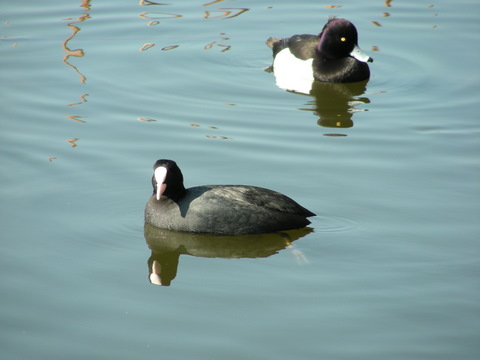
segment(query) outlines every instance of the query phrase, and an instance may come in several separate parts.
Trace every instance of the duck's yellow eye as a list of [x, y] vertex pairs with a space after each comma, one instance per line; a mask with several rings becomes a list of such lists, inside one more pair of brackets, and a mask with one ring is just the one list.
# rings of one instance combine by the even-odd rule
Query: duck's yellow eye
[[341, 42], [345, 42], [346, 40], [346, 38], [345, 37], [341, 37], [340, 40]]

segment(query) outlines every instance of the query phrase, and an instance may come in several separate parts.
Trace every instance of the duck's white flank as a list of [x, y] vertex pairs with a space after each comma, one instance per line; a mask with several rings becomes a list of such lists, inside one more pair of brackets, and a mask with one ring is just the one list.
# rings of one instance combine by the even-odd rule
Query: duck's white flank
[[314, 80], [312, 67], [313, 59], [301, 60], [293, 55], [287, 47], [278, 53], [275, 58], [273, 63], [274, 73], [276, 80], [276, 85], [285, 90], [294, 91], [302, 93], [309, 94]]

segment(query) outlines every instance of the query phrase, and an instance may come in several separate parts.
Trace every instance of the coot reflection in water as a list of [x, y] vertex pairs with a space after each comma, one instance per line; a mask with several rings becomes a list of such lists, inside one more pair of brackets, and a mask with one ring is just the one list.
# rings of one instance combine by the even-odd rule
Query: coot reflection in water
[[[158, 228], [145, 223], [144, 228], [144, 236], [152, 254], [148, 260], [149, 278], [151, 284], [169, 286], [176, 276], [180, 255], [188, 255], [207, 258], [266, 258], [290, 246], [292, 242], [314, 231], [310, 227], [267, 234], [227, 236], [176, 232]], [[296, 249], [296, 254], [302, 258], [303, 254]]]

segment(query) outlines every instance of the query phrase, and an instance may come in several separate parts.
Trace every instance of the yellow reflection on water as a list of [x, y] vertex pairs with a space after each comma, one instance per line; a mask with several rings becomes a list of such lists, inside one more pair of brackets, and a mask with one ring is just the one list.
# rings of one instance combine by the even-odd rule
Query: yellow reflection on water
[[149, 118], [139, 117], [138, 116], [137, 120], [143, 122], [156, 122], [157, 120]]
[[[70, 57], [84, 57], [85, 53], [84, 53], [83, 49], [71, 49], [69, 43], [76, 35], [81, 29], [75, 25], [90, 19], [90, 15], [88, 13], [84, 13], [76, 19], [72, 18], [66, 19], [64, 20], [75, 20], [68, 23], [67, 26], [72, 30], [72, 34], [66, 38], [62, 45], [65, 54], [63, 58], [63, 62], [70, 68], [74, 70], [80, 77], [80, 83], [85, 84], [87, 77], [80, 72], [77, 67], [69, 62]], [[87, 102], [87, 97], [89, 94], [85, 93], [80, 96], [81, 101], [67, 104], [67, 106], [74, 106], [83, 104]], [[86, 123], [86, 121], [81, 119], [85, 116], [75, 115], [68, 115], [70, 116], [65, 116], [66, 118], [74, 121], [80, 123]], [[82, 7], [85, 11], [89, 11], [91, 8], [90, 0], [82, 0], [80, 7]], [[71, 145], [72, 148], [77, 147], [77, 143], [78, 138], [73, 138], [66, 141]]]
[[169, 5], [164, 3], [159, 3], [147, 0], [140, 0], [139, 5], [141, 6], [158, 5]]
[[218, 41], [213, 41], [204, 46], [204, 49], [207, 50], [211, 49], [214, 45], [215, 45], [222, 48], [223, 49], [219, 52], [224, 52], [230, 50], [232, 45], [222, 44], [225, 40], [226, 41], [230, 40], [230, 38], [225, 36], [227, 34], [223, 33], [218, 34], [223, 37]]
[[212, 1], [208, 3], [203, 4], [203, 6], [207, 6], [217, 3], [224, 1], [222, 0], [215, 0], [213, 1]]
[[140, 51], [145, 51], [155, 46], [155, 44], [153, 43], [145, 43], [140, 49]]
[[71, 148], [73, 148], [77, 146], [76, 141], [80, 140], [77, 138], [73, 138], [66, 141], [73, 147]]
[[144, 12], [138, 15], [141, 16], [139, 17], [146, 19], [167, 19], [180, 18], [183, 16], [179, 14], [167, 13], [148, 12]]
[[[82, 22], [90, 18], [89, 14], [84, 14], [75, 21], [68, 23], [67, 26], [72, 30], [72, 34], [63, 42], [62, 47], [66, 54], [63, 58], [63, 62], [68, 66], [74, 70], [80, 77], [80, 82], [85, 83], [87, 78], [78, 70], [76, 66], [72, 65], [68, 60], [71, 56], [78, 57], [83, 57], [84, 53], [83, 49], [75, 49], [73, 50], [69, 48], [69, 43], [76, 35], [80, 30], [80, 28], [74, 25]], [[89, 1], [82, 1], [82, 7], [85, 7], [86, 11], [90, 9]]]
[[79, 119], [84, 116], [77, 116], [71, 115], [73, 116], [66, 116], [66, 118], [67, 118], [74, 121], [82, 123], [86, 123], [86, 121]]
[[166, 46], [161, 49], [163, 51], [173, 50], [174, 49], [179, 47], [179, 45], [169, 45], [171, 46]]
[[[250, 10], [249, 8], [216, 8], [218, 9], [206, 10], [203, 11], [203, 19], [229, 19], [234, 18]], [[182, 18], [184, 15], [166, 12], [155, 12], [147, 11], [139, 14], [139, 17], [148, 20], [147, 26], [155, 26], [161, 24], [161, 20], [166, 20]], [[223, 43], [230, 39], [224, 36], [224, 33], [220, 33], [221, 36], [220, 40], [215, 40], [210, 42], [204, 46], [205, 50], [211, 49], [215, 46], [221, 48], [220, 52], [225, 52], [231, 50], [231, 45]], [[139, 4], [140, 6], [159, 5], [171, 5], [171, 4], [140, 0]], [[221, 2], [224, 0], [213, 0], [200, 6], [207, 7]], [[176, 48], [180, 45], [176, 44], [162, 47], [161, 51], [171, 50]], [[140, 48], [141, 51], [149, 50], [155, 43], [147, 43]]]
[[[236, 17], [249, 10], [248, 8], [219, 8], [218, 10], [208, 11], [209, 10], [204, 11], [204, 18], [207, 19], [228, 19]], [[215, 13], [219, 13], [220, 14], [215, 14]]]
[[87, 102], [87, 101], [86, 97], [90, 95], [88, 94], [84, 94], [80, 96], [80, 97], [82, 101], [80, 102], [72, 103], [66, 105], [68, 106], [80, 105], [82, 104]]
[[[204, 136], [209, 139], [228, 140], [233, 140], [233, 138], [231, 137], [220, 135], [210, 135], [208, 134]], [[201, 125], [199, 124], [188, 124], [192, 127], [196, 128], [205, 127]], [[213, 130], [217, 130], [220, 128], [216, 126], [205, 126], [209, 129]]]

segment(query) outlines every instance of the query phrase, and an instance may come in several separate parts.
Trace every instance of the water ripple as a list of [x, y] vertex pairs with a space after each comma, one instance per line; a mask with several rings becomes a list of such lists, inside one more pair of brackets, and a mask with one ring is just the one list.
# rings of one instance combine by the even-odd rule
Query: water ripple
[[321, 226], [316, 226], [316, 232], [323, 232], [334, 233], [343, 232], [358, 231], [362, 227], [360, 223], [352, 219], [346, 218], [346, 217], [330, 215], [331, 216], [317, 216], [316, 219]]

